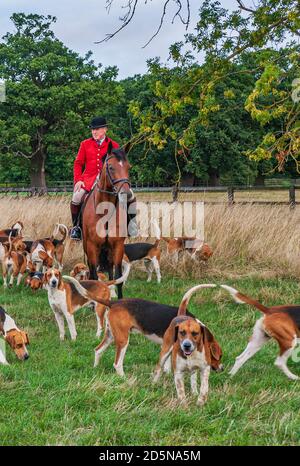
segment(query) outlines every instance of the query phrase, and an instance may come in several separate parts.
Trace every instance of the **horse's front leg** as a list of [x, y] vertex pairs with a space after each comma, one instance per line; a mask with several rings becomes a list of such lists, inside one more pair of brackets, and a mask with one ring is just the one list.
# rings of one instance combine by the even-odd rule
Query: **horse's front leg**
[[87, 255], [89, 271], [89, 279], [92, 280], [97, 280], [98, 278], [97, 273], [97, 269], [99, 258], [99, 248], [95, 245], [96, 244], [91, 242], [87, 242], [86, 255]]

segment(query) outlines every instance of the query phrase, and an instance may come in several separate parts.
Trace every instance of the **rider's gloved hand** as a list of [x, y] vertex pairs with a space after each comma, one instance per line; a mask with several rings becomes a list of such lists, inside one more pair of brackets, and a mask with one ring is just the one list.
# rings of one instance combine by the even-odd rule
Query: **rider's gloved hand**
[[79, 181], [75, 184], [74, 188], [74, 192], [80, 191], [80, 189], [84, 188], [84, 183], [83, 181]]

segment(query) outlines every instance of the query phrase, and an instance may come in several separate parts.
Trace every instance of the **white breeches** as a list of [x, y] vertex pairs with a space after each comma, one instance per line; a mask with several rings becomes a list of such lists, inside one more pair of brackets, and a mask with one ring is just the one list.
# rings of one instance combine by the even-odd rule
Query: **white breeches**
[[83, 188], [82, 188], [78, 191], [73, 192], [72, 201], [73, 204], [77, 205], [81, 204], [84, 195], [87, 191]]

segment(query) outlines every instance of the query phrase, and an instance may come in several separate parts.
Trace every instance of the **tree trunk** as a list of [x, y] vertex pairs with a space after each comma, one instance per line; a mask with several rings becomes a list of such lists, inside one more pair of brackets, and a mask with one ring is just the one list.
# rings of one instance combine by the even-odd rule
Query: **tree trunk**
[[220, 177], [218, 173], [216, 172], [210, 172], [209, 175], [209, 186], [219, 186], [220, 184]]
[[257, 186], [264, 186], [265, 176], [261, 174], [258, 174], [255, 180], [254, 184]]
[[46, 188], [45, 171], [45, 163], [46, 155], [43, 150], [44, 149], [40, 149], [31, 159], [30, 175], [31, 177], [31, 187]]

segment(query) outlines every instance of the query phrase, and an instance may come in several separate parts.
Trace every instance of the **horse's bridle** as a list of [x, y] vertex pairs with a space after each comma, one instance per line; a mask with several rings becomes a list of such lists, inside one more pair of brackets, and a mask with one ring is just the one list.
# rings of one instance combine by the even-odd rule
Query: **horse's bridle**
[[[131, 184], [129, 179], [125, 178], [113, 179], [110, 173], [109, 169], [110, 165], [109, 166], [108, 161], [115, 157], [115, 155], [109, 155], [111, 156], [105, 158], [105, 166], [106, 174], [112, 186], [113, 191], [107, 191], [102, 189], [98, 187], [98, 181], [96, 184], [96, 188], [98, 192], [106, 193], [111, 195], [118, 196], [120, 193], [120, 191], [124, 184], [128, 184], [129, 188], [131, 188]], [[115, 185], [119, 183], [122, 183], [117, 189]]]

